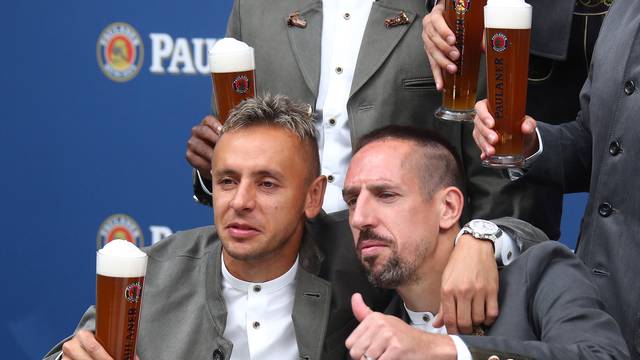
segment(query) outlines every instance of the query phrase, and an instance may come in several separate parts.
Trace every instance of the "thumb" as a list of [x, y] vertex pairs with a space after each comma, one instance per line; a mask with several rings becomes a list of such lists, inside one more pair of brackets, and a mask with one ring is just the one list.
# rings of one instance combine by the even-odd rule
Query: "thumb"
[[361, 293], [354, 293], [351, 300], [352, 310], [354, 315], [358, 321], [358, 322], [362, 322], [365, 318], [373, 312], [366, 304], [363, 299]]
[[432, 325], [435, 328], [439, 328], [445, 325], [444, 323], [444, 319], [443, 314], [442, 303], [439, 308], [438, 314], [436, 316], [434, 321]]

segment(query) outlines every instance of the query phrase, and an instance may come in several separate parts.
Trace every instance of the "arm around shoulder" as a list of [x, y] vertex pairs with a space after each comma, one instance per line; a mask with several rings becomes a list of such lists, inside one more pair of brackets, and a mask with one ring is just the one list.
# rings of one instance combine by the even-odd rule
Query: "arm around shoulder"
[[490, 220], [504, 231], [508, 233], [512, 240], [516, 242], [523, 252], [534, 245], [549, 240], [549, 239], [545, 232], [525, 221], [516, 218], [508, 217], [503, 217], [501, 218]]
[[[518, 293], [526, 293], [526, 306], [521, 309], [528, 312], [529, 324], [505, 321], [500, 324], [496, 323], [501, 329], [489, 329], [489, 335], [497, 333], [501, 335], [480, 337], [466, 336], [462, 337], [470, 349], [481, 349], [498, 353], [511, 353], [539, 359], [629, 359], [628, 350], [617, 325], [611, 316], [604, 311], [603, 303], [586, 267], [567, 247], [555, 242], [547, 242], [531, 249], [521, 257], [514, 268], [508, 269], [518, 278], [526, 277], [526, 284], [509, 284], [515, 288], [506, 289], [505, 303], [510, 297], [516, 298]], [[520, 334], [534, 333], [535, 339]]]

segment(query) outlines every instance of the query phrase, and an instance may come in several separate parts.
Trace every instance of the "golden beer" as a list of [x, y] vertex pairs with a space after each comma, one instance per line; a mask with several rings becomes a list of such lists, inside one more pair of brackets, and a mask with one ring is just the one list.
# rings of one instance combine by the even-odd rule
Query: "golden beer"
[[217, 114], [219, 120], [223, 125], [231, 110], [242, 101], [255, 96], [255, 68], [254, 53], [253, 49], [246, 44], [232, 38], [225, 38], [218, 41], [209, 52], [209, 63], [212, 75], [212, 81]]
[[147, 260], [147, 256], [134, 245], [124, 240], [113, 240], [97, 253], [96, 310], [96, 339], [115, 360], [134, 360], [136, 352], [136, 344], [138, 332], [138, 326]]
[[482, 34], [484, 28], [483, 19], [483, 9], [487, 0], [445, 0], [445, 8], [444, 17], [449, 28], [454, 32], [456, 39], [456, 47], [460, 55], [455, 62], [457, 69], [456, 73], [452, 74], [445, 70], [443, 74], [444, 85], [442, 105], [436, 112], [436, 117], [448, 120], [473, 121], [473, 111], [476, 100], [476, 96], [480, 61], [481, 56]]
[[215, 102], [219, 120], [223, 125], [231, 110], [242, 101], [255, 96], [255, 75], [253, 70], [248, 71], [223, 73], [212, 73], [212, 79], [215, 96]]
[[531, 19], [531, 7], [522, 0], [490, 0], [485, 9], [485, 17], [487, 53], [487, 82], [488, 108], [495, 121], [494, 129], [500, 137], [495, 145], [496, 153], [483, 161], [484, 166], [503, 168], [512, 167], [520, 167], [524, 166], [522, 123], [525, 117], [526, 109], [527, 85]]

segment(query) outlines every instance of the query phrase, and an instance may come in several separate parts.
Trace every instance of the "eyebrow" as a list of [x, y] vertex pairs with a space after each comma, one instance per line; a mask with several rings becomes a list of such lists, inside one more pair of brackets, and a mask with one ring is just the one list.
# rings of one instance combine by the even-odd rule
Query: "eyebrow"
[[[378, 193], [387, 190], [393, 190], [398, 191], [399, 187], [388, 183], [383, 183], [381, 184], [371, 184], [364, 186], [367, 190], [374, 193]], [[343, 199], [349, 197], [358, 195], [361, 191], [362, 186], [350, 186], [343, 188], [342, 193]]]
[[[253, 177], [272, 177], [276, 179], [284, 179], [283, 174], [277, 170], [271, 169], [269, 170], [260, 170], [255, 172], [251, 172], [250, 175]], [[232, 169], [222, 169], [213, 172], [213, 177], [230, 176], [236, 176], [240, 174], [240, 172]]]
[[237, 172], [230, 169], [220, 169], [222, 170], [218, 170], [212, 171], [212, 176], [215, 177], [228, 176], [232, 176], [237, 174]]
[[279, 180], [284, 179], [284, 176], [280, 171], [273, 169], [269, 170], [261, 170], [257, 172], [253, 173], [251, 173], [252, 176], [261, 177], [272, 177]]
[[398, 186], [393, 185], [384, 183], [386, 184], [374, 184], [366, 186], [367, 189], [372, 192], [375, 193], [381, 192], [387, 190], [397, 190]]
[[352, 186], [347, 187], [343, 188], [342, 192], [342, 196], [344, 200], [345, 199], [348, 197], [354, 196], [359, 194], [360, 192], [360, 187]]

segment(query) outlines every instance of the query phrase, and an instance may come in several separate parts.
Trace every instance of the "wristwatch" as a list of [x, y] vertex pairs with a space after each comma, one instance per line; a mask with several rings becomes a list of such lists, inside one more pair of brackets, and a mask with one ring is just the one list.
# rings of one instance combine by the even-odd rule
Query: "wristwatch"
[[496, 247], [496, 242], [501, 235], [502, 235], [502, 231], [497, 225], [490, 221], [478, 219], [475, 219], [465, 224], [456, 237], [454, 245], [458, 243], [459, 238], [466, 234], [470, 234], [472, 236], [477, 239], [491, 241], [495, 250]]

